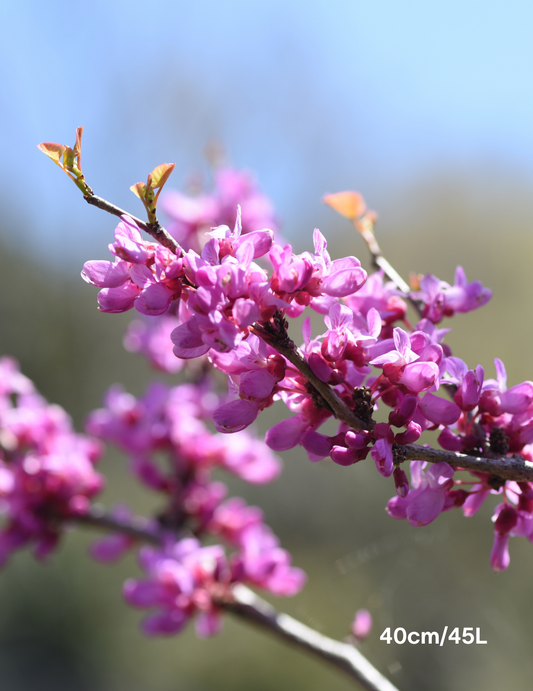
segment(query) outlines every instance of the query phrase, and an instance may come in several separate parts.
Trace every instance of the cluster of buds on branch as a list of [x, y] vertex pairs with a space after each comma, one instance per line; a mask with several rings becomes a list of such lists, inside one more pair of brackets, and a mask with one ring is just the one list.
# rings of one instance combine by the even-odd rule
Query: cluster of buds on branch
[[[439, 327], [444, 318], [479, 308], [489, 301], [491, 292], [477, 281], [469, 283], [462, 268], [458, 266], [453, 286], [429, 274], [420, 278], [413, 290], [402, 291], [400, 280], [386, 280], [383, 259], [373, 233], [374, 213], [368, 211], [359, 193], [329, 195], [325, 201], [350, 219], [368, 242], [380, 270], [369, 276], [354, 256], [331, 260], [324, 236], [316, 228], [313, 235], [314, 251], [294, 254], [289, 244], [278, 244], [271, 229], [243, 231], [239, 210], [232, 230], [225, 224], [205, 233], [201, 251], [176, 245], [175, 252], [144, 240], [131, 218], [123, 217], [110, 247], [116, 262], [94, 261], [85, 263], [83, 278], [101, 289], [98, 300], [101, 311], [120, 312], [135, 307], [142, 315], [165, 316], [166, 353], [151, 356], [161, 363], [169, 360], [169, 347], [180, 361], [206, 356], [210, 364], [228, 376], [230, 399], [214, 410], [214, 423], [218, 431], [232, 433], [248, 427], [261, 411], [281, 399], [293, 415], [268, 430], [266, 442], [276, 452], [302, 445], [313, 462], [326, 457], [345, 467], [371, 456], [383, 477], [394, 476], [397, 496], [388, 503], [390, 516], [407, 519], [414, 525], [427, 525], [444, 510], [461, 506], [466, 516], [475, 512], [488, 494], [499, 493], [512, 520], [496, 520], [492, 568], [506, 568], [509, 556], [504, 548], [511, 534], [533, 536], [533, 515], [528, 508], [533, 464], [533, 382], [526, 381], [507, 390], [504, 365], [496, 359], [497, 379], [485, 379], [483, 366], [472, 369], [442, 342], [449, 329]], [[298, 349], [289, 335], [287, 319], [299, 317], [307, 307], [323, 315], [325, 331], [313, 337], [309, 316], [303, 321], [303, 345]], [[415, 444], [425, 430], [439, 430], [440, 452], [428, 453]], [[160, 350], [165, 348], [156, 319], [144, 331], [144, 348], [155, 354], [152, 339], [157, 337]], [[336, 435], [321, 435], [319, 427], [332, 416], [340, 422]], [[391, 409], [387, 422], [374, 423], [373, 413], [381, 405]], [[418, 321], [412, 326], [407, 317], [408, 303], [415, 305]], [[401, 462], [411, 458], [411, 488]], [[454, 471], [467, 470], [475, 475], [470, 481]], [[256, 261], [268, 258], [271, 271]]]
[[[533, 539], [533, 381], [507, 387], [504, 364], [495, 359], [496, 379], [486, 378], [483, 366], [471, 366], [453, 354], [444, 340], [450, 329], [441, 327], [443, 320], [487, 304], [492, 292], [457, 268], [453, 286], [429, 274], [405, 283], [382, 254], [374, 234], [375, 215], [356, 191], [328, 195], [324, 201], [351, 222], [369, 248], [375, 272], [368, 275], [355, 255], [332, 260], [323, 234], [315, 228], [312, 250], [297, 254], [281, 237], [271, 204], [248, 175], [225, 167], [216, 170], [214, 190], [190, 196], [176, 192], [161, 194], [161, 205], [170, 222], [166, 231], [157, 218], [157, 201], [174, 165], [162, 164], [132, 189], [144, 204], [149, 220], [143, 222], [93, 194], [81, 171], [81, 127], [73, 149], [49, 142], [38, 146], [75, 181], [88, 202], [121, 218], [109, 248], [114, 260], [86, 261], [81, 277], [99, 289], [98, 305], [101, 312], [118, 313], [134, 309], [141, 315], [127, 330], [125, 347], [144, 354], [157, 369], [172, 374], [187, 369], [190, 383], [172, 387], [152, 386], [140, 400], [115, 387], [106, 396], [104, 408], [89, 415], [86, 432], [126, 452], [132, 472], [145, 487], [161, 494], [162, 510], [141, 525], [123, 508], [102, 516], [90, 503], [103, 482], [93, 469], [100, 443], [74, 435], [64, 417], [53, 415], [9, 360], [1, 365], [8, 372], [0, 420], [0, 496], [6, 518], [0, 544], [2, 556], [31, 541], [41, 556], [53, 547], [64, 522], [92, 523], [111, 532], [92, 548], [95, 558], [109, 562], [142, 541], [153, 543], [138, 552], [145, 579], [127, 581], [124, 592], [128, 603], [154, 610], [144, 623], [146, 633], [176, 633], [195, 615], [199, 636], [218, 632], [224, 608], [260, 621], [273, 621], [236, 597], [242, 584], [258, 586], [276, 595], [295, 595], [306, 579], [263, 520], [261, 511], [238, 498], [225, 499], [226, 487], [210, 478], [211, 469], [221, 467], [250, 483], [269, 482], [280, 472], [274, 453], [302, 446], [312, 462], [327, 458], [346, 469], [370, 457], [383, 478], [392, 478], [396, 494], [387, 505], [388, 515], [422, 527], [453, 507], [471, 517], [488, 497], [497, 495], [491, 563], [495, 571], [509, 566], [508, 542], [511, 535]], [[247, 429], [273, 402], [282, 401], [289, 415], [268, 430], [264, 443], [251, 437]], [[227, 377], [228, 391], [220, 394], [208, 372], [211, 367]], [[416, 443], [427, 430], [438, 431], [438, 448]], [[301, 339], [290, 332], [289, 321], [304, 315]], [[338, 421], [333, 435], [320, 431], [327, 420]], [[312, 327], [309, 309], [323, 318], [323, 327]], [[226, 546], [201, 543], [207, 535], [217, 536]], [[379, 685], [366, 688], [393, 688], [383, 679]], [[410, 478], [403, 467], [410, 462]]]

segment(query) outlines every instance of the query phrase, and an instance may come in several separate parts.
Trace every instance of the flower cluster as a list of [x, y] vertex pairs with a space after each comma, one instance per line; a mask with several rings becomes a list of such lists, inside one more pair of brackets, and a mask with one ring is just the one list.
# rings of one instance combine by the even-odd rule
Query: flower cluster
[[424, 305], [423, 316], [429, 319], [434, 323], [440, 322], [444, 316], [451, 317], [457, 312], [468, 312], [487, 303], [491, 296], [491, 290], [484, 288], [478, 280], [468, 284], [464, 271], [461, 266], [456, 268], [454, 287], [432, 275], [425, 275], [420, 282], [420, 290], [411, 294], [415, 299], [419, 299]]
[[144, 619], [142, 629], [149, 635], [165, 635], [178, 633], [194, 615], [197, 636], [208, 637], [219, 632], [222, 626], [222, 605], [232, 601], [231, 587], [239, 582], [258, 586], [278, 596], [291, 596], [300, 591], [305, 581], [305, 573], [291, 565], [290, 555], [280, 547], [277, 539], [261, 521], [260, 512], [253, 507], [247, 507], [235, 499], [219, 507], [218, 515], [213, 518], [212, 530], [218, 528], [231, 535], [233, 544], [239, 549], [228, 558], [222, 545], [203, 546], [195, 537], [167, 543], [161, 548], [143, 547], [139, 553], [139, 562], [148, 577], [141, 579], [128, 579], [124, 586], [124, 597], [133, 606], [155, 610]]
[[[55, 547], [64, 524], [78, 521], [106, 528], [108, 534], [90, 547], [93, 558], [110, 563], [143, 542], [137, 556], [144, 576], [127, 580], [122, 591], [129, 605], [150, 610], [142, 625], [147, 635], [174, 635], [194, 619], [198, 636], [209, 637], [221, 630], [223, 610], [240, 605], [241, 584], [256, 586], [281, 597], [297, 594], [307, 579], [263, 519], [262, 511], [237, 497], [227, 497], [227, 487], [211, 475], [221, 468], [252, 484], [268, 483], [278, 476], [281, 466], [274, 452], [302, 446], [313, 463], [328, 458], [337, 465], [351, 466], [370, 457], [381, 475], [393, 480], [396, 492], [386, 507], [389, 516], [423, 527], [451, 508], [461, 508], [465, 516], [473, 516], [490, 494], [501, 498], [493, 514], [494, 542], [490, 560], [495, 571], [509, 567], [509, 538], [521, 535], [533, 543], [533, 482], [524, 481], [533, 465], [533, 381], [507, 387], [505, 366], [496, 358], [496, 379], [486, 379], [482, 365], [471, 368], [443, 342], [450, 329], [439, 327], [443, 319], [484, 306], [492, 295], [479, 281], [469, 282], [462, 267], [457, 268], [453, 286], [432, 275], [412, 276], [410, 288], [383, 257], [374, 236], [375, 215], [357, 192], [330, 195], [324, 200], [350, 221], [366, 242], [380, 270], [368, 275], [354, 255], [331, 259], [323, 233], [313, 230], [313, 250], [297, 254], [278, 234], [272, 207], [248, 174], [223, 167], [215, 172], [214, 190], [193, 195], [167, 193], [160, 204], [170, 219], [170, 235], [158, 228], [155, 206], [174, 165], [164, 163], [132, 188], [147, 209], [149, 234], [165, 243], [145, 241], [135, 220], [123, 214], [109, 248], [114, 261], [88, 261], [81, 272], [85, 281], [99, 288], [98, 305], [101, 312], [118, 313], [134, 309], [144, 318], [131, 324], [125, 339], [126, 349], [144, 353], [155, 367], [171, 375], [185, 369], [189, 382], [176, 385], [154, 384], [138, 399], [117, 385], [108, 391], [102, 409], [91, 412], [86, 424], [87, 437], [75, 434], [63, 410], [47, 404], [9, 358], [0, 362], [0, 566], [16, 548], [32, 543], [39, 558]], [[106, 514], [90, 503], [104, 483], [93, 467], [102, 450], [95, 437], [114, 445], [127, 455], [131, 472], [145, 488], [158, 494], [159, 511], [147, 519], [136, 518], [125, 504]], [[78, 128], [75, 148], [45, 142], [39, 147], [73, 179], [88, 201], [96, 202], [80, 168], [82, 128]], [[280, 400], [291, 414], [270, 428], [263, 443], [247, 430], [260, 412]], [[355, 645], [370, 633], [372, 621], [369, 611], [358, 610], [350, 632]], [[437, 431], [441, 451], [416, 445], [426, 431]], [[300, 348], [289, 335], [289, 320], [304, 316]], [[319, 430], [332, 417], [339, 423], [331, 435]], [[224, 374], [229, 388], [223, 396], [214, 387]], [[401, 464], [412, 459], [409, 478]], [[99, 198], [98, 207], [118, 210]], [[316, 313], [313, 324], [306, 308]]]
[[58, 544], [65, 521], [85, 515], [92, 499], [103, 488], [103, 477], [95, 471], [94, 465], [103, 451], [96, 440], [74, 433], [70, 419], [61, 407], [48, 404], [36, 391], [31, 381], [21, 374], [14, 360], [3, 357], [0, 361], [0, 514], [2, 526], [0, 533], [0, 566], [17, 549], [30, 544], [35, 545], [35, 556], [43, 559]]
[[[200, 252], [208, 237], [206, 233], [215, 227], [224, 226], [233, 227], [237, 221], [236, 212], [238, 205], [241, 210], [240, 220], [243, 235], [266, 228], [270, 229], [276, 238], [280, 236], [270, 200], [261, 192], [248, 172], [225, 167], [214, 171], [214, 189], [194, 195], [186, 195], [175, 190], [164, 193], [161, 202], [162, 210], [170, 220], [168, 230], [185, 251]], [[178, 303], [173, 301], [166, 312], [157, 319], [146, 318], [135, 320], [131, 323], [125, 336], [124, 345], [130, 352], [143, 352], [157, 369], [170, 373], [176, 373], [182, 369], [184, 361], [174, 356], [170, 341], [170, 333], [188, 318], [188, 314], [182, 310], [180, 317]]]
[[[290, 555], [280, 547], [278, 539], [263, 522], [262, 512], [238, 498], [225, 499], [227, 490], [223, 483], [213, 481], [210, 476], [211, 470], [221, 467], [250, 483], [266, 483], [276, 478], [280, 471], [279, 462], [267, 446], [245, 431], [231, 436], [211, 432], [206, 424], [219, 402], [209, 381], [170, 387], [160, 384], [153, 385], [139, 400], [117, 387], [112, 388], [106, 396], [105, 408], [93, 412], [86, 423], [89, 432], [117, 446], [128, 455], [132, 472], [147, 488], [159, 492], [165, 504], [158, 515], [157, 529], [163, 540], [162, 547], [143, 547], [138, 555], [147, 578], [127, 581], [124, 592], [127, 601], [136, 606], [157, 609], [144, 621], [143, 628], [149, 634], [175, 634], [197, 613], [196, 628], [200, 636], [212, 635], [221, 628], [220, 603], [231, 598], [231, 587], [238, 582], [256, 585], [276, 595], [294, 595], [305, 583], [304, 573], [291, 565]], [[92, 553], [99, 560], [108, 562], [122, 555], [134, 543], [131, 539], [118, 535], [104, 538], [93, 546]], [[228, 558], [222, 545], [202, 546], [199, 539], [210, 535], [222, 539], [234, 550]]]
[[[527, 381], [506, 390], [506, 370], [499, 359], [495, 360], [497, 379], [484, 381], [484, 370], [479, 365], [475, 371], [467, 370], [465, 364], [457, 358], [450, 357], [442, 382], [452, 387], [454, 401], [460, 410], [457, 421], [455, 411], [449, 424], [441, 423], [440, 445], [447, 450], [478, 455], [518, 453], [528, 462], [533, 462], [533, 382]], [[426, 464], [414, 461], [411, 465], [412, 490], [404, 497], [394, 497], [387, 506], [390, 516], [406, 519], [413, 525], [426, 525], [444, 511], [454, 507], [462, 507], [465, 516], [473, 516], [490, 494], [502, 495], [503, 501], [494, 511], [494, 544], [491, 556], [491, 565], [495, 571], [505, 569], [509, 564], [508, 544], [510, 536], [524, 536], [533, 542], [533, 485], [529, 482], [502, 481], [486, 473], [476, 472], [474, 481], [453, 480], [453, 469], [446, 463], [439, 463], [422, 473]], [[448, 400], [447, 409], [452, 411], [451, 404]]]
[[[304, 352], [315, 375], [332, 386], [343, 401], [366, 421], [366, 429], [354, 430], [341, 421], [336, 435], [326, 436], [316, 430], [332, 414], [314, 405], [310, 410], [310, 392], [301, 395], [298, 403], [286, 393], [280, 396], [297, 415], [279, 423], [267, 433], [266, 441], [275, 451], [301, 444], [314, 462], [327, 456], [340, 465], [349, 465], [364, 459], [370, 453], [380, 473], [386, 477], [393, 475], [398, 495], [388, 503], [390, 516], [407, 519], [412, 525], [427, 525], [443, 511], [462, 506], [466, 516], [471, 516], [489, 494], [502, 494], [504, 502], [495, 512], [495, 544], [490, 562], [495, 570], [506, 568], [509, 562], [507, 547], [510, 535], [522, 535], [533, 541], [532, 520], [533, 505], [529, 498], [533, 491], [531, 483], [498, 480], [486, 473], [474, 473], [475, 480], [453, 480], [454, 470], [443, 461], [422, 472], [427, 463], [415, 462], [411, 466], [411, 488], [401, 464], [401, 447], [417, 441], [425, 430], [440, 430], [439, 443], [444, 450], [485, 457], [505, 456], [518, 453], [527, 461], [533, 461], [533, 382], [527, 381], [507, 389], [505, 369], [502, 361], [495, 359], [497, 378], [485, 380], [483, 366], [471, 369], [441, 341], [448, 330], [437, 328], [436, 324], [442, 317], [442, 311], [425, 311], [435, 297], [413, 293], [412, 298], [428, 297], [421, 310], [436, 319], [424, 318], [407, 331], [398, 326], [393, 328], [391, 337], [383, 336], [383, 326], [392, 311], [383, 302], [363, 313], [356, 308], [364, 304], [356, 295], [334, 305], [325, 319], [326, 332], [312, 341], [308, 324], [304, 326]], [[477, 284], [468, 284], [459, 270], [454, 302], [455, 311], [464, 311], [485, 301], [489, 292]], [[368, 414], [382, 403], [391, 408], [387, 422], [374, 424]], [[377, 377], [374, 368], [382, 371]]]
[[[221, 625], [221, 604], [231, 600], [231, 587], [236, 583], [254, 584], [276, 595], [293, 596], [304, 586], [305, 573], [291, 565], [291, 558], [264, 522], [262, 511], [238, 498], [225, 499], [227, 487], [210, 479], [210, 471], [221, 466], [249, 483], [267, 483], [279, 476], [280, 464], [269, 448], [246, 432], [230, 436], [210, 432], [206, 424], [220, 401], [208, 381], [169, 388], [162, 384], [154, 384], [140, 400], [114, 386], [106, 396], [106, 407], [91, 414], [87, 422], [87, 431], [114, 444], [129, 455], [132, 473], [148, 488], [160, 492], [166, 503], [157, 518], [143, 523], [163, 543], [157, 548], [142, 547], [138, 557], [147, 577], [143, 580], [128, 580], [123, 591], [127, 600], [134, 606], [156, 608], [156, 613], [147, 617], [143, 627], [150, 634], [177, 633], [195, 613], [197, 633], [202, 637], [216, 633]], [[67, 522], [91, 520], [91, 501], [103, 486], [103, 479], [93, 468], [103, 449], [98, 440], [74, 433], [69, 418], [60, 407], [48, 405], [27, 378], [22, 375], [13, 360], [0, 358], [0, 510], [2, 518], [0, 537], [0, 565], [15, 550], [32, 542], [37, 558], [44, 558], [56, 545]], [[112, 562], [137, 544], [135, 536], [127, 532], [111, 532], [91, 547], [92, 556], [102, 562]], [[125, 506], [118, 506], [110, 515], [117, 525], [132, 523], [132, 512]], [[222, 545], [203, 547], [198, 538], [211, 535], [224, 540], [232, 551], [228, 558]], [[167, 466], [160, 464], [164, 455]]]
[[99, 309], [104, 312], [115, 313], [123, 312], [135, 307], [141, 314], [157, 316], [167, 312], [172, 302], [181, 298], [183, 270], [181, 259], [166, 248], [156, 243], [147, 243], [143, 241], [139, 227], [127, 216], [123, 216], [115, 232], [115, 242], [108, 246], [115, 258], [115, 262], [101, 261], [90, 261], [85, 264], [82, 276], [88, 283], [102, 288], [98, 296]]
[[[532, 418], [533, 384], [527, 381], [506, 391], [503, 364], [497, 361], [498, 379], [485, 381], [482, 366], [471, 369], [442, 342], [449, 329], [438, 328], [442, 319], [480, 307], [490, 299], [491, 292], [477, 281], [469, 283], [462, 268], [458, 266], [453, 287], [431, 275], [416, 279], [413, 291], [405, 295], [379, 271], [369, 277], [353, 255], [332, 261], [323, 234], [314, 230], [314, 252], [293, 253], [291, 245], [276, 245], [272, 230], [243, 230], [239, 209], [233, 232], [225, 224], [208, 231], [200, 253], [191, 248], [176, 255], [143, 241], [132, 220], [124, 217], [111, 250], [118, 258], [116, 262], [87, 262], [84, 278], [103, 288], [98, 299], [102, 310], [121, 311], [135, 305], [140, 312], [157, 316], [149, 332], [138, 327], [127, 334], [131, 349], [144, 350], [161, 369], [178, 372], [185, 361], [200, 357], [228, 376], [229, 396], [211, 412], [218, 432], [241, 432], [253, 422], [260, 411], [281, 399], [293, 414], [267, 431], [266, 442], [276, 452], [302, 445], [313, 462], [326, 457], [345, 467], [371, 456], [383, 477], [393, 476], [398, 497], [388, 506], [390, 514], [424, 526], [443, 510], [469, 501], [465, 490], [454, 490], [453, 471], [439, 464], [425, 473], [413, 474], [411, 490], [397, 450], [418, 440], [425, 430], [440, 430], [439, 442], [443, 449], [478, 455], [518, 453], [529, 459], [533, 432]], [[341, 420], [336, 435], [321, 435], [319, 427], [336, 414], [283, 348], [299, 353], [312, 372], [360, 422], [354, 427]], [[288, 336], [286, 319], [300, 316], [308, 306], [323, 316], [325, 332], [313, 338], [309, 318], [304, 319], [302, 348], [298, 351]], [[374, 423], [373, 413], [382, 404], [391, 408], [387, 422]], [[420, 320], [412, 327], [407, 318], [407, 299], [416, 306]], [[489, 491], [502, 491], [511, 502], [516, 493], [502, 485]], [[124, 291], [135, 296], [126, 303], [112, 291]], [[256, 261], [262, 258], [270, 260], [270, 273]], [[174, 212], [179, 216], [180, 197], [174, 197]]]

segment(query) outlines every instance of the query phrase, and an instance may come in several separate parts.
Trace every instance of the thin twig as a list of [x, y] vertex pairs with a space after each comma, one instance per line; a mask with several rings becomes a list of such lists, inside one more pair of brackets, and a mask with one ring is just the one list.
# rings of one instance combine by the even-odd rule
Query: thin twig
[[160, 544], [162, 540], [161, 535], [152, 528], [148, 520], [139, 516], [128, 519], [122, 519], [108, 514], [99, 506], [93, 505], [86, 514], [73, 517], [71, 520], [77, 523], [105, 530], [122, 533], [141, 541], [156, 544]]
[[[366, 691], [399, 691], [388, 680], [379, 673], [363, 655], [352, 646], [327, 637], [302, 623], [283, 613], [279, 613], [268, 603], [242, 584], [238, 584], [232, 587], [231, 596], [217, 602], [222, 608], [241, 619], [254, 624], [280, 639], [310, 653], [314, 656], [329, 663], [357, 681]], [[155, 531], [146, 519], [136, 517], [129, 520], [117, 518], [106, 513], [99, 507], [92, 507], [86, 515], [71, 518], [72, 522], [121, 533], [152, 544], [161, 544], [163, 539], [162, 533]]]
[[384, 274], [393, 282], [409, 301], [417, 312], [419, 316], [422, 316], [422, 306], [419, 301], [414, 300], [410, 295], [410, 287], [396, 270], [384, 256], [378, 243], [374, 233], [373, 221], [365, 217], [361, 219], [352, 221], [355, 227], [365, 242], [369, 250], [374, 268], [383, 270]]
[[311, 653], [315, 656], [333, 665], [347, 674], [369, 691], [399, 691], [384, 676], [380, 674], [362, 654], [354, 646], [327, 637], [284, 613], [279, 613], [268, 603], [244, 585], [239, 584], [233, 587], [233, 595], [236, 602], [223, 606], [235, 615], [255, 624], [267, 631], [301, 649]]
[[400, 275], [384, 257], [373, 231], [373, 222], [364, 218], [353, 222], [355, 227], [364, 240], [371, 254], [373, 266], [377, 269], [382, 269], [387, 277], [394, 282], [399, 289], [408, 296], [410, 288]]
[[510, 457], [498, 457], [492, 458], [480, 457], [413, 444], [410, 444], [402, 447], [406, 460], [421, 460], [433, 463], [446, 462], [454, 468], [460, 468], [471, 471], [488, 473], [508, 480], [533, 482], [533, 463], [524, 459], [517, 454]]
[[129, 216], [137, 225], [150, 235], [158, 242], [175, 254], [179, 255], [182, 251], [176, 240], [159, 223], [153, 224], [148, 223], [134, 216], [96, 195], [92, 194], [83, 196], [87, 203], [118, 217], [125, 215]]

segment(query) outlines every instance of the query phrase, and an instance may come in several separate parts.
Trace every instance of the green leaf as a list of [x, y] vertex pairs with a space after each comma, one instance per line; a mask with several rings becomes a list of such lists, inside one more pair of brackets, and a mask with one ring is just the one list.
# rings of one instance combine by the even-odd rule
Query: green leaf
[[153, 189], [162, 188], [168, 179], [170, 175], [175, 167], [175, 164], [163, 163], [165, 164], [161, 164], [154, 169], [151, 174], [151, 186]]
[[73, 168], [75, 161], [76, 156], [74, 150], [69, 147], [65, 146], [63, 154], [63, 165], [65, 169], [70, 170]]

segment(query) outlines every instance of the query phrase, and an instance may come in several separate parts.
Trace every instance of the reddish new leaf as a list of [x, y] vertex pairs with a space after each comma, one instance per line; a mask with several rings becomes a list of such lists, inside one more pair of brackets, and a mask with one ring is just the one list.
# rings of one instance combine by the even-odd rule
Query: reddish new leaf
[[37, 145], [37, 148], [44, 153], [56, 163], [59, 165], [61, 165], [60, 161], [67, 147], [57, 143], [45, 142]]
[[144, 199], [146, 194], [146, 184], [142, 182], [138, 182], [130, 187], [130, 189], [135, 195], [141, 199]]
[[366, 204], [361, 194], [354, 191], [346, 191], [323, 196], [323, 201], [340, 214], [350, 220], [354, 221], [365, 213], [366, 209]]

